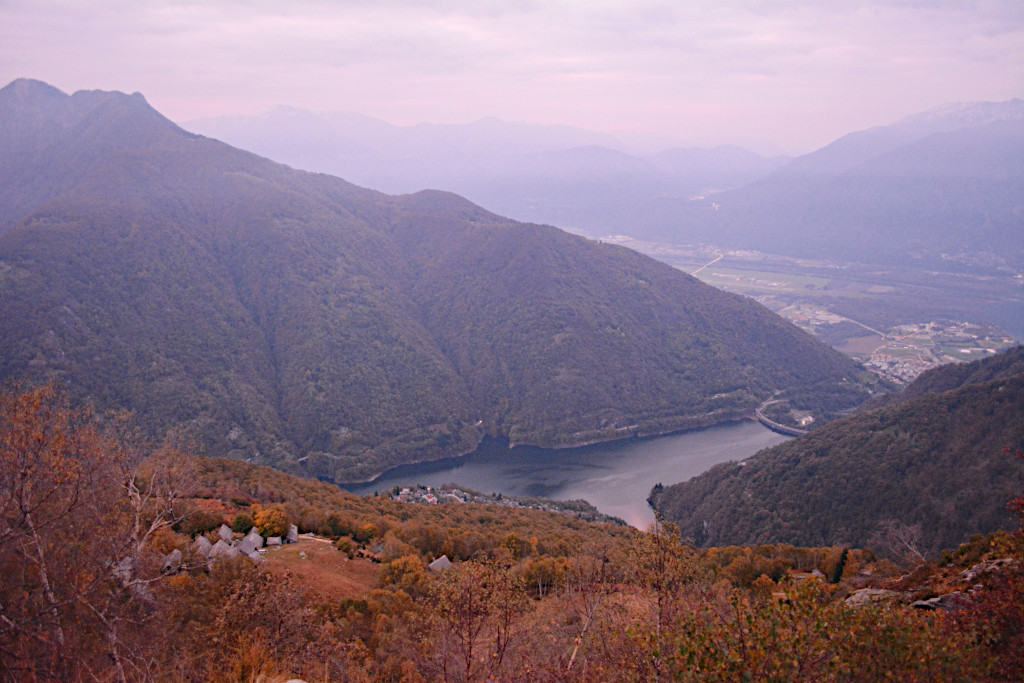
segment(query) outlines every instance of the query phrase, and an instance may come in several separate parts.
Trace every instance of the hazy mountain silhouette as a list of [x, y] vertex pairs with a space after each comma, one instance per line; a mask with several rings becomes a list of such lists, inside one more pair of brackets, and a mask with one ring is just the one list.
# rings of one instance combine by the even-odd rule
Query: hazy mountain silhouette
[[795, 159], [767, 159], [738, 148], [669, 150], [647, 157], [624, 153], [612, 137], [574, 129], [513, 124], [490, 120], [465, 125], [398, 127], [355, 115], [320, 117], [293, 110], [279, 110], [262, 117], [236, 117], [189, 122], [189, 128], [220, 137], [296, 167], [332, 172], [382, 190], [406, 192], [431, 187], [455, 191], [501, 215], [555, 224], [587, 235], [626, 234], [637, 238], [683, 243], [697, 242], [837, 261], [967, 267], [978, 253], [1009, 267], [1021, 267], [1024, 256], [1024, 100], [946, 105], [888, 125], [851, 133], [821, 149]]
[[412, 192], [424, 189], [441, 189], [455, 192], [497, 213], [518, 219], [550, 223], [594, 235], [627, 232], [646, 226], [670, 229], [679, 226], [678, 213], [696, 194], [738, 187], [781, 167], [786, 158], [768, 159], [734, 146], [705, 149], [670, 149], [654, 155], [631, 153], [612, 135], [562, 126], [544, 126], [487, 119], [468, 124], [397, 126], [356, 114], [318, 114], [280, 107], [260, 117], [221, 117], [189, 121], [183, 126], [299, 168], [330, 173], [385, 192]]
[[645, 233], [676, 241], [704, 241], [799, 256], [889, 264], [954, 265], [968, 254], [987, 253], [1013, 267], [1024, 266], [1024, 100], [1004, 102], [952, 105], [906, 119], [893, 125], [850, 134], [818, 151], [796, 159], [774, 173], [751, 184], [692, 204], [680, 230]]

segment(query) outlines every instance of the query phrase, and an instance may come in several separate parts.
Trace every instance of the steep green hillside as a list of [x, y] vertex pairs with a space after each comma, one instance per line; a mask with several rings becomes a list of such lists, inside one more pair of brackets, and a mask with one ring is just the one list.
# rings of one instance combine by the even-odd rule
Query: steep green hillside
[[830, 424], [809, 435], [762, 452], [744, 462], [721, 465], [696, 478], [655, 492], [652, 499], [659, 512], [703, 545], [779, 542], [800, 544], [849, 543], [859, 547], [869, 543], [883, 521], [893, 520], [907, 526], [920, 525], [923, 549], [933, 552], [958, 545], [972, 535], [1016, 526], [1006, 506], [1024, 488], [1024, 468], [1012, 451], [1024, 450], [1024, 346], [998, 356], [966, 365], [945, 366], [928, 372], [906, 389], [907, 398]]
[[491, 214], [454, 195], [428, 193], [392, 198], [331, 177], [298, 172], [215, 141], [186, 133], [156, 113], [140, 95], [88, 92], [67, 96], [39, 82], [17, 81], [0, 91], [0, 204], [0, 377], [62, 380], [80, 397], [90, 397], [103, 407], [130, 407], [154, 432], [184, 424], [210, 452], [336, 480], [367, 478], [393, 465], [468, 452], [488, 433], [539, 445], [568, 444], [717, 423], [747, 414], [777, 390], [826, 414], [855, 405], [867, 395], [859, 367], [751, 301], [724, 294], [649, 258], [541, 226], [520, 224]]

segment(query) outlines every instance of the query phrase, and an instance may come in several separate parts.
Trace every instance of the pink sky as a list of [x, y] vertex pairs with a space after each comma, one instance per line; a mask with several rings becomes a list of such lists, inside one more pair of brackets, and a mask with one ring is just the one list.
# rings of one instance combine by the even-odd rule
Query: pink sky
[[153, 0], [32, 1], [0, 0], [0, 85], [22, 76], [46, 81], [64, 90], [100, 89], [142, 92], [157, 109], [176, 121], [226, 114], [258, 114], [280, 104], [317, 111], [355, 111], [399, 124], [467, 122], [488, 116], [514, 121], [564, 124], [604, 131], [633, 131], [684, 144], [748, 144], [797, 154], [819, 147], [849, 131], [884, 124], [947, 102], [1009, 99], [1024, 96], [1024, 2], [1017, 0], [728, 1], [492, 1], [318, 0], [213, 2]]

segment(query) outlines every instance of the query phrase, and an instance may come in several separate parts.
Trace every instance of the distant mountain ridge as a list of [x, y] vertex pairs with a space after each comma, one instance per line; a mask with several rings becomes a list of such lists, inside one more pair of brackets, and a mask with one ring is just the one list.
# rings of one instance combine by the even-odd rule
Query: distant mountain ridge
[[646, 236], [672, 241], [705, 241], [795, 256], [866, 263], [914, 265], [921, 267], [968, 267], [972, 255], [981, 254], [1009, 269], [1024, 269], [1024, 101], [1014, 100], [1002, 103], [981, 103], [941, 108], [886, 126], [850, 134], [817, 151], [798, 158], [773, 173], [743, 187], [724, 192], [688, 207], [680, 229], [653, 231]]
[[939, 106], [920, 113], [908, 116], [892, 124], [849, 133], [820, 149], [794, 159], [785, 167], [777, 175], [796, 175], [807, 173], [841, 174], [875, 158], [920, 141], [933, 135], [982, 126], [998, 122], [1024, 120], [1024, 100], [1014, 99], [1002, 103], [988, 102], [956, 103]]
[[209, 452], [342, 482], [370, 477], [393, 465], [467, 453], [487, 434], [545, 446], [567, 445], [709, 425], [749, 415], [758, 403], [777, 391], [827, 417], [864, 400], [867, 376], [857, 365], [751, 301], [715, 290], [676, 270], [625, 249], [498, 217], [455, 195], [431, 192], [393, 198], [329, 176], [299, 172], [179, 128], [151, 108], [141, 96], [86, 91], [69, 96], [38, 82], [16, 81], [0, 91], [0, 171], [3, 214], [0, 238], [0, 379], [63, 380], [75, 395], [105, 407], [131, 408], [153, 432], [184, 425]]
[[597, 146], [608, 148], [616, 143], [611, 135], [563, 126], [545, 126], [507, 122], [492, 118], [465, 124], [419, 124], [412, 126], [399, 126], [356, 113], [334, 113], [322, 114], [286, 107], [278, 107], [260, 116], [223, 116], [184, 122], [184, 127], [303, 170], [329, 173], [387, 193], [411, 193], [426, 189], [457, 190], [451, 183], [506, 165], [514, 158], [578, 147]]
[[627, 232], [649, 224], [679, 226], [671, 214], [697, 194], [742, 186], [784, 165], [786, 157], [766, 158], [738, 147], [672, 148], [650, 156], [625, 151], [619, 140], [608, 134], [562, 126], [543, 126], [486, 119], [469, 124], [398, 126], [357, 114], [318, 114], [280, 107], [262, 116], [209, 118], [185, 122], [182, 126], [302, 169], [330, 173], [384, 192], [404, 193], [433, 188], [455, 192], [496, 213], [520, 220], [548, 223], [592, 235]]
[[906, 526], [917, 525], [921, 532], [921, 550], [933, 553], [956, 546], [975, 534], [1015, 528], [1018, 523], [1006, 507], [1024, 488], [1024, 463], [1013, 454], [1024, 449], [1024, 346], [987, 359], [932, 369], [878, 407], [830, 423], [814, 433], [761, 452], [743, 462], [720, 465], [694, 479], [654, 492], [652, 502], [665, 519], [679, 523], [683, 533], [703, 545], [782, 543], [812, 545], [820, 543], [849, 544], [860, 548], [870, 543], [882, 523], [892, 520]]
[[751, 249], [801, 258], [976, 270], [977, 256], [1011, 270], [1024, 268], [1024, 100], [946, 104], [884, 126], [848, 133], [825, 147], [794, 159], [764, 158], [729, 146], [706, 150], [671, 150], [643, 157], [616, 151], [614, 141], [577, 131], [549, 134], [541, 144], [538, 133], [502, 123], [505, 135], [517, 130], [516, 144], [500, 148], [472, 131], [488, 128], [482, 123], [444, 129], [466, 138], [461, 142], [418, 131], [377, 126], [368, 138], [379, 164], [339, 143], [366, 128], [358, 122], [292, 128], [278, 116], [197, 121], [186, 124], [196, 130], [241, 143], [284, 163], [333, 172], [385, 191], [408, 191], [429, 187], [454, 190], [493, 211], [522, 220], [548, 222], [589, 236], [624, 234], [642, 240], [685, 244], [706, 243], [729, 249]]

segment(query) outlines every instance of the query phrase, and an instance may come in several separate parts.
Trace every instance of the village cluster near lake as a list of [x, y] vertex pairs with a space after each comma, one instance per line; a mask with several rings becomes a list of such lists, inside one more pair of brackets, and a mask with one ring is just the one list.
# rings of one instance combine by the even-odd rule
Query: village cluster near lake
[[446, 484], [438, 487], [423, 485], [395, 486], [381, 494], [394, 501], [425, 505], [462, 504], [474, 503], [506, 507], [554, 512], [587, 521], [620, 525], [624, 524], [623, 520], [600, 513], [591, 505], [583, 500], [565, 501], [557, 501], [548, 499], [510, 496], [499, 493], [485, 494], [450, 484]]

